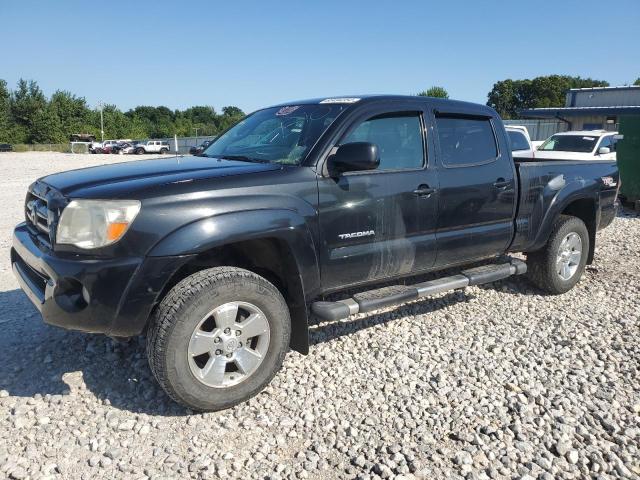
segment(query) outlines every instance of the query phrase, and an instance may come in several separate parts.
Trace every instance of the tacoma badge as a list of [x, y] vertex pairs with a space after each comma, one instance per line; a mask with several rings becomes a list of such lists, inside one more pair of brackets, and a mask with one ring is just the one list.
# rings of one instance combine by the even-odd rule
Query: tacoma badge
[[374, 230], [369, 230], [367, 231], [363, 231], [350, 233], [340, 234], [338, 235], [340, 239], [346, 239], [362, 237], [374, 236], [375, 234]]

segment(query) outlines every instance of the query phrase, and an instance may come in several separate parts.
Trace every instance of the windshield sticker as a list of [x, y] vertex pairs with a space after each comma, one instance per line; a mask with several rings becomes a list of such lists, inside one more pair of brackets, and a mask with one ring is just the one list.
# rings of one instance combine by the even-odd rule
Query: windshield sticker
[[581, 137], [585, 140], [591, 141], [595, 140], [595, 137], [582, 136], [584, 137]]
[[331, 104], [350, 103], [354, 103], [360, 100], [360, 98], [350, 97], [344, 97], [340, 98], [328, 98], [321, 101], [320, 104]]
[[283, 116], [288, 115], [300, 108], [299, 106], [284, 106], [286, 107], [282, 107], [276, 114], [278, 116]]

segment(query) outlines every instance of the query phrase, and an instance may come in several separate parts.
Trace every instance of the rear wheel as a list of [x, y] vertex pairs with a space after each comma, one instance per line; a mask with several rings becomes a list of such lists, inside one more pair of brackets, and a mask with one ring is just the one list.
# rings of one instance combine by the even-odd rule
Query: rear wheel
[[575, 217], [562, 215], [556, 220], [546, 246], [539, 251], [527, 254], [528, 275], [532, 282], [542, 289], [553, 294], [565, 293], [578, 283], [585, 269], [589, 248], [589, 235], [586, 226], [582, 220]]
[[280, 368], [289, 345], [290, 319], [286, 302], [278, 290], [265, 279], [249, 271], [232, 267], [218, 267], [197, 272], [177, 284], [162, 301], [154, 315], [147, 338], [147, 352], [151, 369], [158, 382], [172, 399], [194, 410], [207, 411], [224, 409], [246, 400], [261, 391], [270, 381]]

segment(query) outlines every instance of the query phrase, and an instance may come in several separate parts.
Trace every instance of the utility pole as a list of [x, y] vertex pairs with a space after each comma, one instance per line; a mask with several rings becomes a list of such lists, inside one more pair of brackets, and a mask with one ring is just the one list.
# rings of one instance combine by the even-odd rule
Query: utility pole
[[104, 143], [104, 130], [103, 111], [104, 104], [101, 100], [100, 102], [99, 100], [98, 105], [100, 109], [100, 113], [101, 131], [101, 142]]
[[199, 128], [195, 128], [194, 126], [195, 134], [196, 146], [198, 143], [198, 132]]

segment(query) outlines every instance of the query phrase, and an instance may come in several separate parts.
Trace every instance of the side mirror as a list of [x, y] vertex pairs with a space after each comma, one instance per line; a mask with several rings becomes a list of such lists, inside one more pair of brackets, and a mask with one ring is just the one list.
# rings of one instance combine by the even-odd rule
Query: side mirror
[[609, 147], [600, 147], [598, 151], [598, 154], [603, 155], [605, 154], [609, 154], [611, 151]]
[[330, 157], [328, 163], [328, 170], [331, 176], [335, 176], [345, 172], [358, 171], [374, 170], [378, 168], [380, 161], [377, 145], [369, 142], [355, 142], [340, 145], [335, 153]]

